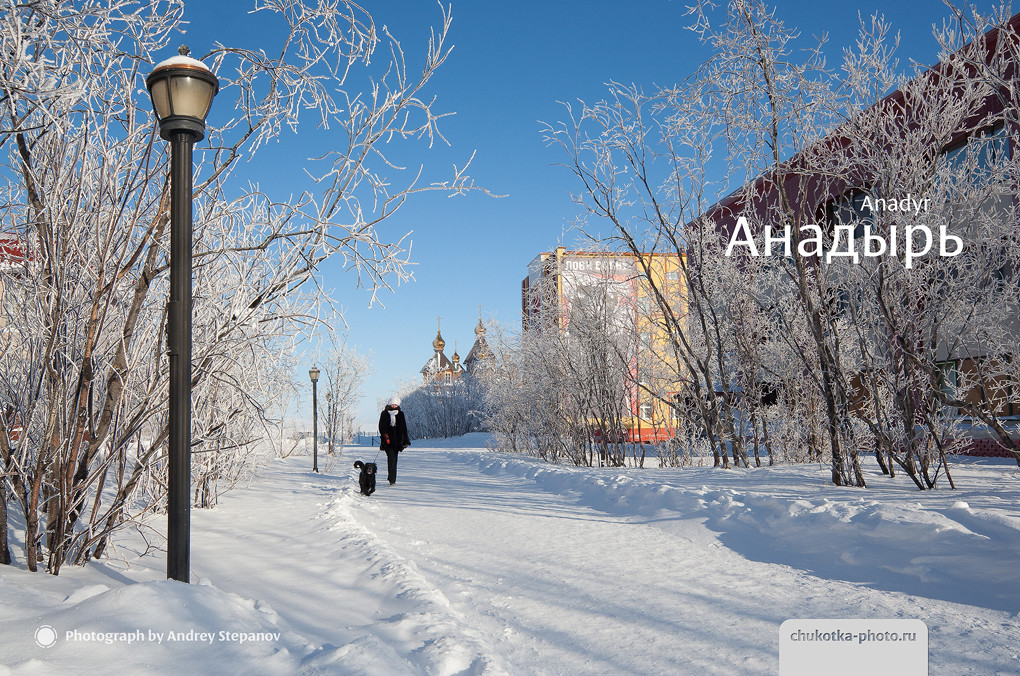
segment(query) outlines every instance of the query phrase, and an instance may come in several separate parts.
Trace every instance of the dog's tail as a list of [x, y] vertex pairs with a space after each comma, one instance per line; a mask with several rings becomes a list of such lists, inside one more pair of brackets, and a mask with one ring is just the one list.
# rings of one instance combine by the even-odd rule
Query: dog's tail
[[362, 461], [359, 460], [354, 463], [354, 467], [356, 468], [360, 468], [364, 469], [365, 465]]

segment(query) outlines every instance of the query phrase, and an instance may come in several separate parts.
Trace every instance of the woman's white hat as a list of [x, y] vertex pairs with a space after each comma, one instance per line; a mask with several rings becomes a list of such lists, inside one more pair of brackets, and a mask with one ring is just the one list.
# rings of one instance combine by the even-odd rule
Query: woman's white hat
[[394, 405], [399, 406], [401, 402], [401, 401], [400, 397], [394, 396], [389, 400], [388, 405]]

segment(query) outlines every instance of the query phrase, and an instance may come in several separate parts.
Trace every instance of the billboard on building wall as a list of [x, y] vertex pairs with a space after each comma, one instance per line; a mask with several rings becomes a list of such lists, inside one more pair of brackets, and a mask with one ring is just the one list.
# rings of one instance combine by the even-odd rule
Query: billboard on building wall
[[564, 325], [568, 327], [573, 313], [583, 312], [602, 318], [611, 335], [622, 337], [633, 332], [638, 299], [638, 273], [635, 259], [629, 256], [588, 254], [563, 256], [559, 262], [560, 288], [560, 300], [564, 317]]

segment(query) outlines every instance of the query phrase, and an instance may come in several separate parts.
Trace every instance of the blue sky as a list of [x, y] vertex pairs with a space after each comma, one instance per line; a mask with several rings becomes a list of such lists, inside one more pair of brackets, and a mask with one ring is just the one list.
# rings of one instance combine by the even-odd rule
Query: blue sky
[[[396, 237], [412, 230], [415, 281], [382, 296], [385, 307], [368, 308], [369, 293], [354, 288], [352, 276], [329, 263], [321, 271], [324, 287], [333, 288], [346, 309], [350, 343], [363, 353], [372, 353], [375, 372], [367, 382], [359, 419], [371, 427], [383, 399], [388, 399], [400, 382], [419, 378], [418, 371], [431, 355], [438, 314], [449, 357], [455, 345], [463, 359], [470, 349], [479, 315], [514, 327], [520, 325], [520, 285], [528, 263], [540, 252], [577, 243], [568, 223], [579, 213], [569, 194], [579, 189], [560, 152], [542, 142], [541, 122], [555, 123], [567, 116], [561, 102], [594, 101], [605, 96], [605, 82], [637, 83], [648, 91], [684, 80], [709, 54], [687, 29], [684, 0], [516, 0], [466, 0], [452, 4], [451, 55], [430, 86], [439, 110], [457, 113], [442, 122], [450, 146], [414, 156], [437, 176], [476, 153], [470, 172], [476, 183], [507, 197], [496, 199], [477, 194], [452, 198], [429, 195], [409, 203], [384, 229]], [[859, 16], [882, 12], [901, 33], [900, 60], [933, 64], [937, 50], [930, 28], [949, 14], [941, 1], [830, 3], [797, 0], [778, 2], [778, 16], [807, 36], [827, 34], [829, 60], [838, 63], [842, 48], [856, 38]], [[217, 3], [188, 0], [186, 18], [192, 23], [186, 40], [196, 57], [210, 48], [213, 40], [256, 48], [272, 35], [253, 28], [245, 15], [249, 0], [223, 0]], [[439, 5], [428, 0], [364, 0], [361, 4], [399, 39], [411, 63], [421, 62], [431, 27], [442, 21]], [[263, 185], [286, 184], [288, 167], [267, 162]], [[298, 373], [298, 382], [306, 386], [311, 354]], [[310, 408], [308, 387], [296, 410]], [[304, 131], [318, 143], [329, 140]], [[285, 150], [269, 148], [270, 159]]]

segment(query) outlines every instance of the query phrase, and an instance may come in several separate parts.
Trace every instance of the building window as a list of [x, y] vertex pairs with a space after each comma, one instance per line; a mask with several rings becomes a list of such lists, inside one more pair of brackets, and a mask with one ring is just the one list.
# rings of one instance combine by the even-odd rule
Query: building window
[[648, 402], [640, 404], [639, 409], [639, 417], [643, 420], [651, 420], [653, 413], [653, 406], [651, 402]]
[[635, 371], [635, 375], [637, 383], [640, 386], [649, 387], [650, 381], [647, 366], [638, 365]]
[[952, 174], [952, 180], [961, 179], [966, 176], [972, 176], [976, 178], [986, 177], [992, 172], [993, 168], [1011, 157], [1009, 137], [1002, 122], [978, 131], [945, 150], [943, 155]]
[[[959, 375], [959, 367], [956, 360], [938, 363], [938, 366], [942, 373], [943, 378], [942, 381], [941, 392], [950, 398], [957, 398]], [[944, 407], [945, 412], [950, 415], [956, 415], [958, 412], [956, 408], [948, 405]]]
[[854, 226], [853, 235], [854, 239], [864, 237], [864, 227], [874, 228], [875, 220], [867, 201], [874, 199], [863, 191], [854, 190], [827, 203], [824, 209], [825, 222], [830, 236], [835, 235], [835, 226]]

